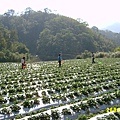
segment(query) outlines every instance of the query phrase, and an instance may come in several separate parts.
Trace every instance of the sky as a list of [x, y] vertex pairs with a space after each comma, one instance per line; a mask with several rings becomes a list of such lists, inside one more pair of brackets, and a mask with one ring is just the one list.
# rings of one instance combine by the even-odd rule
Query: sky
[[26, 9], [28, 7], [32, 8], [32, 10], [37, 11], [41, 10], [42, 11], [45, 9], [43, 8], [47, 8], [51, 10], [52, 10], [53, 13], [62, 15], [70, 17], [75, 19], [79, 18], [88, 23], [89, 25], [89, 27], [95, 26], [99, 28], [100, 29], [110, 25], [116, 22], [120, 22], [120, 9], [119, 4], [120, 6], [120, 0], [0, 0], [0, 14], [4, 14], [6, 12], [10, 9], [16, 10], [15, 11], [15, 13], [19, 12], [20, 13]]

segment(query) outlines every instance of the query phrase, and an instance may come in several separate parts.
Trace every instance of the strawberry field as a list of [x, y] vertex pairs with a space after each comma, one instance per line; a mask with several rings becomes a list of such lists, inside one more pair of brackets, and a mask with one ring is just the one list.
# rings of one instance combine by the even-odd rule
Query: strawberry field
[[0, 63], [0, 120], [4, 119], [35, 120], [89, 120], [87, 119], [94, 120], [120, 120], [120, 111], [109, 112], [109, 108], [120, 108], [120, 59], [108, 58], [102, 59], [96, 59], [96, 64], [91, 64], [91, 59], [69, 60], [64, 61], [64, 63], [59, 69], [57, 61], [48, 62], [44, 62], [28, 63], [26, 69], [21, 69], [21, 63]]

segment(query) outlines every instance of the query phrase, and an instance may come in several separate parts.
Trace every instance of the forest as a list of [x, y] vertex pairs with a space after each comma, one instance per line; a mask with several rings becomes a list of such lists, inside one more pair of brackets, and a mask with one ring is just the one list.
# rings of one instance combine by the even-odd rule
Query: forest
[[0, 15], [0, 61], [4, 62], [11, 61], [15, 62], [16, 61], [20, 61], [21, 56], [27, 56], [27, 60], [28, 59], [32, 56], [38, 56], [39, 60], [57, 60], [58, 53], [62, 53], [62, 56], [66, 59], [72, 59], [81, 54], [86, 50], [90, 52], [108, 52], [113, 51], [116, 47], [120, 46], [120, 34], [118, 33], [114, 33], [110, 31], [106, 31], [100, 30], [96, 27], [94, 26], [91, 28], [87, 27], [89, 26], [86, 22], [78, 20], [57, 14], [51, 13], [49, 9], [45, 8], [43, 12], [41, 11], [35, 11], [30, 8], [26, 8], [26, 10], [19, 15], [17, 15], [13, 9], [8, 10], [8, 12], [7, 12], [2, 15]]

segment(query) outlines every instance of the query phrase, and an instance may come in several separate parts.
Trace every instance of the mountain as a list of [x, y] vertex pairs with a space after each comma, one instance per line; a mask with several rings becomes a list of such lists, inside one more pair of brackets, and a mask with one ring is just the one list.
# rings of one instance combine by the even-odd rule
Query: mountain
[[120, 23], [119, 24], [118, 22], [113, 24], [109, 26], [108, 25], [105, 29], [104, 27], [104, 30], [108, 30], [113, 32], [118, 33], [120, 32]]
[[[81, 22], [71, 18], [65, 16], [57, 15], [53, 13], [49, 13], [48, 11], [42, 12], [43, 11], [38, 11], [36, 12], [30, 9], [28, 10], [30, 11], [26, 11], [19, 16], [13, 15], [9, 10], [9, 12], [5, 14], [0, 16], [0, 21], [3, 26], [9, 30], [13, 30], [17, 33], [18, 37], [18, 42], [19, 42], [25, 45], [23, 49], [20, 47], [23, 51], [25, 49], [25, 46], [27, 47], [32, 55], [38, 55], [38, 57], [42, 60], [56, 60], [59, 53], [61, 52], [63, 56], [64, 59], [70, 59], [75, 58], [75, 56], [82, 53], [86, 50], [91, 51], [89, 52], [105, 51], [105, 52], [113, 50], [115, 47], [114, 43], [112, 41], [105, 38], [101, 35], [91, 30], [85, 22]], [[3, 35], [6, 38], [2, 38], [4, 43], [4, 39], [9, 38], [3, 31]], [[12, 33], [11, 35], [11, 39], [9, 41], [11, 42], [16, 38], [12, 39]], [[97, 30], [95, 27], [92, 29]], [[16, 47], [11, 47], [11, 49]], [[4, 52], [3, 50], [5, 49], [2, 49], [3, 53]]]

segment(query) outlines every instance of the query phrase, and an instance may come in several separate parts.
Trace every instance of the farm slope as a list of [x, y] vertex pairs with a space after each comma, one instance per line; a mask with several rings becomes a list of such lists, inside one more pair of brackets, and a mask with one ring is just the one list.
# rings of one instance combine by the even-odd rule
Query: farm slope
[[[20, 119], [33, 120], [38, 119], [42, 120], [59, 119], [63, 120], [70, 119], [74, 120], [78, 118], [79, 120], [88, 119], [95, 116], [103, 113], [107, 113], [107, 117], [115, 118], [116, 114], [116, 119], [120, 119], [120, 114], [116, 112], [109, 114], [107, 112], [108, 108], [115, 107], [119, 107], [120, 99], [120, 59], [105, 58], [103, 59], [96, 59], [96, 64], [91, 64], [91, 59], [71, 60], [66, 60], [59, 69], [57, 61], [48, 62], [28, 63], [26, 69], [21, 69], [21, 64], [17, 63], [0, 63], [0, 119], [11, 119], [9, 118]], [[95, 118], [98, 119], [100, 118]]]

